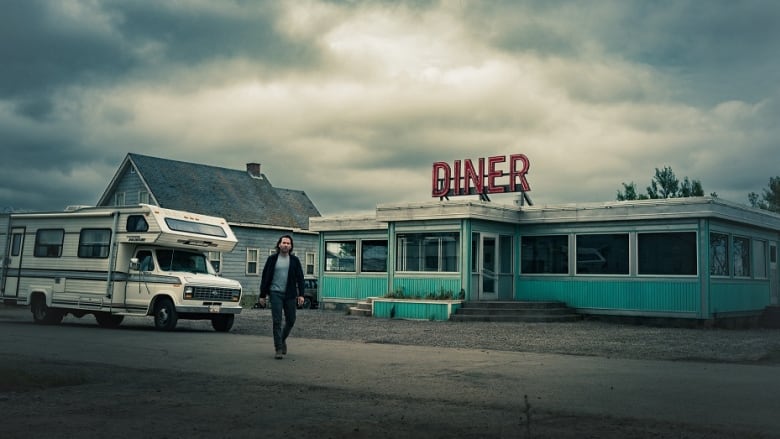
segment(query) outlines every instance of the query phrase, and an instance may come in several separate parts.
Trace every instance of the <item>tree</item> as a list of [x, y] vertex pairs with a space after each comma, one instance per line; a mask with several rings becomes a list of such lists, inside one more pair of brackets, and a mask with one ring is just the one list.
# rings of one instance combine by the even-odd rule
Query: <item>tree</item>
[[638, 194], [636, 190], [636, 186], [634, 182], [628, 184], [622, 183], [624, 190], [622, 193], [619, 189], [617, 192], [617, 200], [620, 201], [644, 199], [649, 198], [644, 194]]
[[752, 192], [747, 196], [751, 206], [766, 210], [780, 213], [780, 176], [770, 178], [768, 187], [764, 189], [762, 195]]
[[674, 173], [671, 167], [665, 166], [663, 169], [655, 168], [655, 174], [650, 184], [647, 188], [647, 195], [636, 192], [636, 185], [632, 182], [628, 184], [622, 183], [623, 187], [623, 191], [618, 190], [617, 197], [617, 201], [649, 199], [658, 199], [703, 196], [704, 194], [703, 186], [699, 180], [692, 180], [685, 176], [681, 183]]

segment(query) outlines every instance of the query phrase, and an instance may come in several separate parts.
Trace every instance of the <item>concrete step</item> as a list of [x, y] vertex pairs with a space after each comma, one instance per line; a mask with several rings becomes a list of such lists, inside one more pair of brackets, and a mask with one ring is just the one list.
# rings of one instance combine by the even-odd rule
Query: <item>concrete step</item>
[[554, 301], [495, 301], [491, 302], [467, 302], [450, 317], [451, 321], [522, 322], [569, 322], [579, 320], [583, 318], [562, 302]]

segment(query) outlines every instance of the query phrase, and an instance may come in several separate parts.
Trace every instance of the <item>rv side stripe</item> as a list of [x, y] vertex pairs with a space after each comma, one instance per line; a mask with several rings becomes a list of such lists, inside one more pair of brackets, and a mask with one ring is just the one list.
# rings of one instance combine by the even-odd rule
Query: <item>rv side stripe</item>
[[[64, 270], [18, 269], [8, 269], [7, 277], [17, 277], [39, 279], [52, 279], [63, 278], [76, 280], [97, 281], [106, 282], [106, 271]], [[179, 278], [173, 276], [157, 275], [140, 275], [136, 274], [128, 275], [122, 272], [113, 272], [112, 277], [113, 281], [123, 282], [127, 281], [169, 284], [173, 285], [182, 283]]]

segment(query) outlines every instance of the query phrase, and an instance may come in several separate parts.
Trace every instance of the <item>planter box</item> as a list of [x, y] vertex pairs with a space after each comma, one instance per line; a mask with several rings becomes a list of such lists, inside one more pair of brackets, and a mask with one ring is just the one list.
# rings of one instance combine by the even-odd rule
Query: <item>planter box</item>
[[462, 306], [463, 300], [436, 300], [414, 299], [406, 299], [372, 298], [372, 316], [379, 318], [392, 318], [416, 320], [429, 320], [444, 321], [448, 320], [455, 311]]

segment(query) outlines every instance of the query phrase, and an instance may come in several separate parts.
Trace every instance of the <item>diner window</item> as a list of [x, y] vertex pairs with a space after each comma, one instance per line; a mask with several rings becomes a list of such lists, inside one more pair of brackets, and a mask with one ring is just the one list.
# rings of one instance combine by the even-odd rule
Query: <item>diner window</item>
[[763, 279], [767, 278], [767, 241], [753, 240], [754, 254], [754, 277]]
[[42, 229], [37, 231], [34, 252], [34, 257], [58, 257], [62, 256], [62, 251], [64, 235], [64, 229]]
[[82, 229], [80, 233], [78, 249], [78, 257], [83, 258], [107, 258], [109, 254], [111, 233], [111, 229]]
[[361, 272], [387, 272], [387, 261], [388, 247], [387, 240], [363, 240], [361, 243]]
[[733, 237], [733, 253], [734, 275], [736, 277], [751, 277], [751, 247], [749, 238], [741, 237]]
[[251, 275], [255, 275], [259, 274], [259, 257], [260, 251], [256, 248], [247, 248], [246, 253], [246, 274]]
[[325, 243], [325, 270], [331, 272], [356, 272], [356, 241], [351, 240], [349, 241], [329, 241]]
[[523, 236], [521, 239], [521, 271], [525, 274], [568, 274], [569, 270], [568, 263], [568, 235], [550, 235], [548, 236]]
[[729, 276], [730, 272], [728, 259], [729, 245], [728, 235], [723, 233], [711, 232], [710, 235], [710, 247], [709, 251], [710, 261], [710, 274], [714, 276]]
[[641, 233], [637, 235], [638, 269], [638, 274], [643, 275], [697, 275], [697, 241], [695, 232], [661, 232], [659, 233]]
[[629, 243], [628, 234], [609, 234], [577, 235], [576, 240], [577, 255], [576, 260], [576, 274], [612, 274], [625, 275], [629, 274]]
[[459, 234], [455, 232], [444, 232], [440, 233], [419, 233], [399, 234], [397, 240], [398, 250], [397, 271], [454, 272], [458, 272], [458, 262]]

